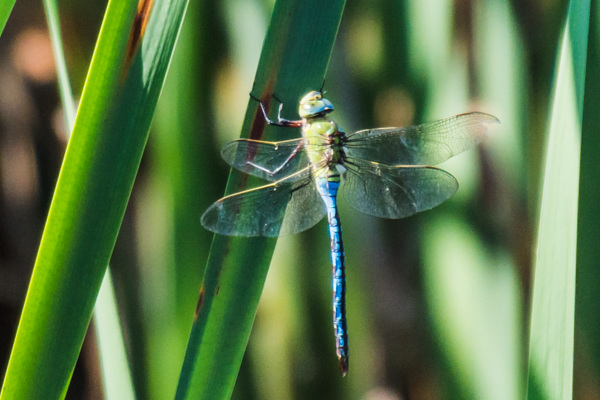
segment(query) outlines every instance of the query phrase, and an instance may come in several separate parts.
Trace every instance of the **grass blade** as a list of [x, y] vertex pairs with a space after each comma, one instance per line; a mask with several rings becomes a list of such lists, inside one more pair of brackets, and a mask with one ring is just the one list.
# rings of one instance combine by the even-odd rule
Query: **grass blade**
[[[127, 42], [136, 7], [133, 2], [111, 2], [108, 7], [85, 89], [77, 121], [68, 147], [42, 239], [0, 398], [35, 398], [43, 395], [55, 398], [64, 397], [88, 325], [96, 295], [109, 258], [120, 221], [112, 219], [109, 224], [99, 222], [98, 211], [107, 211], [104, 207], [96, 208], [101, 197], [96, 192], [106, 188], [92, 186], [100, 182], [98, 175], [102, 176], [102, 154], [94, 154], [100, 144], [100, 135], [118, 84], [114, 77], [120, 76], [125, 60]], [[96, 225], [95, 234], [87, 230]], [[44, 382], [44, 385], [32, 385], [31, 382]], [[114, 240], [105, 239], [111, 232]]]
[[577, 248], [577, 224], [581, 133], [590, 5], [590, 1], [571, 1], [565, 29], [559, 47], [552, 108], [547, 142], [539, 220], [531, 324], [528, 381], [528, 399], [572, 399], [574, 332], [576, 254]]
[[[216, 235], [213, 241], [198, 305], [198, 309], [184, 363], [176, 398], [199, 398], [222, 399], [229, 398], [241, 363], [275, 243], [273, 239], [224, 237]], [[271, 102], [271, 94], [275, 93], [284, 104], [293, 106], [284, 107], [283, 115], [293, 119], [296, 102], [307, 91], [321, 87], [339, 25], [344, 4], [343, 0], [332, 1], [325, 8], [320, 1], [313, 0], [301, 2], [279, 0], [275, 5], [270, 25], [265, 40], [252, 93], [266, 102]], [[250, 99], [242, 130], [243, 135], [257, 139], [262, 137], [265, 124], [256, 101]], [[231, 172], [226, 192], [231, 193], [247, 186], [248, 177], [236, 172]], [[278, 140], [284, 135], [298, 134], [293, 130], [277, 130], [268, 128], [264, 137], [278, 133]]]
[[94, 325], [98, 340], [104, 387], [104, 392], [105, 398], [109, 400], [114, 399], [124, 400], [131, 399], [135, 399], [135, 395], [134, 391], [123, 338], [115, 296], [113, 288], [112, 279], [109, 268], [106, 270], [98, 296], [98, 300], [95, 305], [94, 312]]
[[[105, 395], [107, 399], [131, 399], [135, 397], [121, 328], [109, 269], [107, 269], [96, 302], [94, 316], [99, 349], [101, 355], [100, 359], [102, 366]], [[68, 131], [72, 131], [75, 122], [76, 110], [62, 44], [58, 8], [55, 0], [44, 0], [44, 8], [46, 13], [57, 71], [61, 98], [66, 124]]]
[[[113, 1], [109, 3], [86, 83], [72, 136], [68, 147], [43, 237], [0, 398], [63, 398], [91, 316], [95, 300], [115, 242], [147, 138], [150, 123], [172, 54], [187, 1], [154, 1], [150, 21], [146, 18], [150, 9], [141, 9], [134, 27], [133, 22], [138, 2]], [[44, 385], [32, 385], [31, 382], [44, 382]], [[151, 3], [139, 3], [147, 7]]]

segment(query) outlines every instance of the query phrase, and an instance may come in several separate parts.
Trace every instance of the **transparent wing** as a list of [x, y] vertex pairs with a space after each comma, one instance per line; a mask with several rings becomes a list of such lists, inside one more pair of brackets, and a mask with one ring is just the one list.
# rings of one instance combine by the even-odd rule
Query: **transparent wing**
[[253, 189], [237, 193], [223, 198], [212, 204], [203, 215], [201, 220], [204, 227], [213, 232], [225, 235], [238, 236], [258, 236], [273, 237], [289, 235], [301, 232], [310, 228], [320, 221], [326, 213], [325, 205], [318, 193], [313, 179], [309, 176], [300, 180], [290, 179], [284, 179], [274, 183]]
[[[224, 160], [233, 167], [245, 173], [253, 175], [269, 181], [276, 181], [296, 173], [304, 168], [308, 165], [308, 159], [305, 152], [303, 138], [300, 138], [291, 140], [278, 142], [270, 142], [245, 139], [234, 140], [226, 144], [223, 148], [221, 154]], [[297, 175], [294, 179], [300, 179], [305, 176]]]
[[400, 128], [382, 128], [358, 131], [348, 136], [347, 149], [347, 157], [391, 165], [436, 165], [476, 145], [487, 133], [491, 124], [500, 122], [497, 118], [488, 114], [476, 112], [459, 115], [429, 123], [416, 126]]
[[397, 219], [407, 217], [419, 212], [433, 208], [442, 203], [453, 195], [458, 190], [458, 182], [450, 173], [434, 167], [420, 166], [400, 167], [356, 160], [351, 165], [347, 165], [347, 170], [342, 189], [342, 197], [355, 209], [366, 214], [382, 218]]

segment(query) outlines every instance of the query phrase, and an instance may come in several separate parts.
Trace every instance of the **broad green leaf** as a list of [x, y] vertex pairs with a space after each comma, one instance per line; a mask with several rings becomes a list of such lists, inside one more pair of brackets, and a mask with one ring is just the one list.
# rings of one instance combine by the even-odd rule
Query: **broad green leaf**
[[[64, 397], [90, 319], [93, 306], [116, 236], [120, 221], [113, 218], [108, 225], [100, 221], [108, 210], [97, 202], [106, 200], [95, 194], [100, 191], [107, 192], [106, 187], [93, 187], [101, 182], [97, 177], [105, 173], [102, 156], [107, 157], [108, 151], [95, 153], [102, 144], [101, 135], [104, 119], [108, 116], [118, 84], [114, 76], [121, 76], [125, 60], [128, 38], [136, 8], [135, 2], [113, 2], [108, 6], [74, 131], [68, 146], [37, 258], [0, 398], [21, 399], [33, 398], [43, 395], [56, 398]], [[44, 385], [32, 385], [31, 382], [44, 382]], [[110, 232], [112, 237], [104, 238]]]
[[[105, 395], [106, 399], [131, 399], [135, 398], [121, 327], [109, 268], [107, 269], [95, 306], [94, 318], [100, 356], [102, 366]], [[45, 0], [44, 4], [52, 43], [65, 119], [68, 132], [72, 131], [75, 120], [76, 111], [62, 44], [58, 8], [55, 0]]]
[[568, 16], [559, 47], [550, 121], [549, 122], [538, 228], [530, 338], [528, 382], [528, 399], [571, 399], [573, 394], [573, 361], [574, 339], [575, 289], [577, 243], [577, 228], [581, 134], [590, 6], [590, 2], [573, 0], [570, 4]]
[[[42, 396], [52, 398], [64, 397], [92, 312], [93, 308], [122, 220], [148, 135], [148, 129], [172, 54], [187, 2], [159, 0], [153, 2], [149, 22], [142, 11], [134, 28], [133, 23], [138, 1], [113, 1], [109, 3], [85, 86], [72, 135], [68, 146], [42, 240], [0, 398], [27, 399]], [[140, 3], [148, 7], [152, 3]]]

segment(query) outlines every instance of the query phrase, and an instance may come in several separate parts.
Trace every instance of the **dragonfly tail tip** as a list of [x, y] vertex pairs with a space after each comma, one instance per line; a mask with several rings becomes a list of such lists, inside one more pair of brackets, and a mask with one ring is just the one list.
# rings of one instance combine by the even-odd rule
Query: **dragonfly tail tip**
[[343, 357], [339, 357], [340, 371], [342, 375], [342, 377], [345, 377], [348, 373], [349, 364], [349, 360], [347, 356], [341, 356]]

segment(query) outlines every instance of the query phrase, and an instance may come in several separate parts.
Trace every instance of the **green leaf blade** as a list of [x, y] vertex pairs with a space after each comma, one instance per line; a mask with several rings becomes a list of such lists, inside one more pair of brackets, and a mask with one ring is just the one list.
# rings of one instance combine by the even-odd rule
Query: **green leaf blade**
[[577, 223], [582, 116], [590, 1], [572, 1], [560, 49], [548, 137], [538, 229], [537, 258], [535, 262], [535, 271], [530, 339], [528, 386], [528, 399], [572, 399], [573, 375], [576, 254], [577, 250]]
[[[98, 162], [99, 154], [94, 151], [101, 139], [93, 134], [107, 114], [108, 100], [116, 90], [116, 83], [101, 79], [95, 80], [95, 76], [107, 76], [120, 70], [125, 61], [124, 52], [115, 52], [114, 47], [126, 48], [130, 26], [136, 7], [134, 2], [111, 2], [108, 8], [94, 58], [88, 79], [89, 87], [84, 93], [79, 116], [75, 124], [74, 133], [68, 147], [41, 244], [0, 398], [35, 398], [42, 395], [53, 397], [64, 397], [88, 325], [96, 294], [110, 256], [111, 244], [108, 240], [97, 240], [94, 234], [83, 229], [86, 223], [101, 223], [96, 232], [100, 237], [115, 226], [108, 226], [92, 216], [89, 220], [86, 216], [94, 206], [92, 197], [86, 195], [92, 163]], [[88, 254], [104, 254], [103, 258], [97, 258], [90, 264]], [[84, 276], [76, 271], [95, 263]], [[96, 281], [96, 291], [93, 296], [87, 295], [93, 288]], [[32, 385], [31, 382], [44, 382], [44, 385]], [[108, 47], [113, 49], [105, 53]]]
[[187, 4], [186, 0], [156, 1], [145, 34], [136, 38], [142, 41], [134, 55], [129, 49], [133, 22], [138, 5], [136, 1], [113, 1], [109, 3], [86, 83], [74, 128], [67, 150], [45, 229], [0, 398], [25, 399], [42, 397], [55, 398], [64, 397], [89, 323], [96, 298], [114, 246], [148, 135], [149, 127]]

